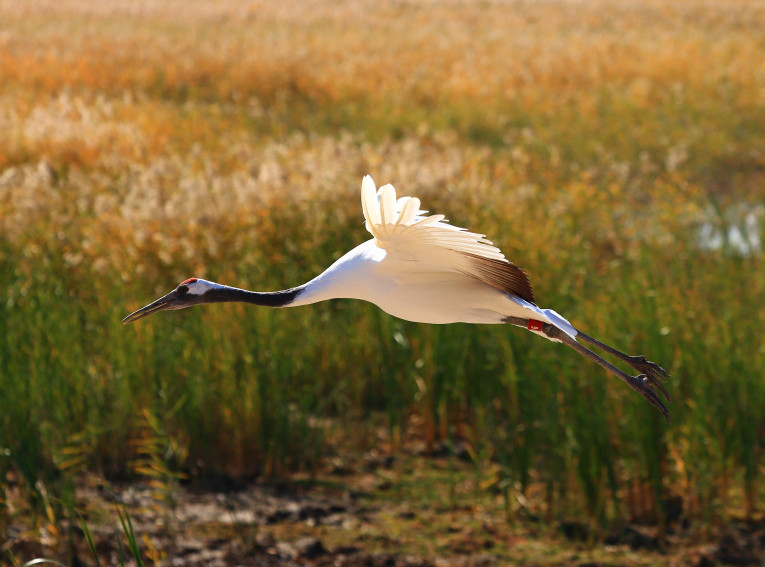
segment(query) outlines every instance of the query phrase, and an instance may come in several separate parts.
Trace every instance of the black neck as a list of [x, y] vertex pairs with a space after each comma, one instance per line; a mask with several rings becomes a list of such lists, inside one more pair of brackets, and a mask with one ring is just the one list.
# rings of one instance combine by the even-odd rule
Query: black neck
[[297, 296], [303, 291], [304, 286], [297, 287], [279, 291], [269, 292], [256, 292], [225, 286], [211, 289], [203, 295], [203, 303], [226, 302], [242, 302], [249, 303], [261, 306], [274, 307], [283, 307], [287, 306], [294, 301]]

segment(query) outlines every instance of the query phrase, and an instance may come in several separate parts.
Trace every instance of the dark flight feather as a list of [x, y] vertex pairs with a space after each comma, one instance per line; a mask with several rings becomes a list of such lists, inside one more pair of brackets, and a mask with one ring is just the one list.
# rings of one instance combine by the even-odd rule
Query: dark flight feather
[[533, 292], [528, 276], [522, 269], [509, 262], [468, 253], [464, 255], [470, 259], [474, 272], [469, 274], [489, 285], [535, 304]]

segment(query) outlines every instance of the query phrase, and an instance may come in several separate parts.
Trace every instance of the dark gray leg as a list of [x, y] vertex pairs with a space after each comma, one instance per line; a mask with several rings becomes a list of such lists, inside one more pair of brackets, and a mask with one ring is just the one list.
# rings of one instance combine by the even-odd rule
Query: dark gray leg
[[658, 387], [667, 399], [671, 401], [671, 396], [663, 385], [669, 377], [669, 373], [657, 364], [646, 359], [646, 357], [641, 355], [635, 356], [630, 356], [583, 333], [578, 331], [577, 337], [588, 343], [593, 345], [625, 362], [634, 368], [639, 372], [643, 373], [650, 377], [656, 387]]
[[[639, 371], [646, 372], [637, 376], [631, 376], [608, 362], [601, 357], [580, 344], [574, 339], [550, 323], [542, 323], [542, 333], [549, 338], [558, 340], [595, 362], [626, 383], [645, 398], [664, 415], [668, 423], [670, 419], [669, 411], [653, 388], [657, 387], [669, 401], [669, 395], [662, 383], [668, 375], [662, 368], [641, 356], [631, 357], [580, 332], [577, 336], [588, 342], [597, 346], [630, 364]], [[505, 321], [510, 324], [527, 328], [529, 320], [521, 318], [508, 317]]]

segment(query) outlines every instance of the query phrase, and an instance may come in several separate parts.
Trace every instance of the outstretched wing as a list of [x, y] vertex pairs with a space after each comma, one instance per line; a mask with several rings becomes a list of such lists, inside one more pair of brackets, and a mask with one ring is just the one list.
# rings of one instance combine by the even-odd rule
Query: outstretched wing
[[507, 260], [500, 250], [483, 236], [449, 224], [443, 215], [424, 216], [427, 211], [420, 211], [420, 200], [414, 197], [403, 197], [397, 200], [394, 187], [388, 184], [383, 186], [377, 191], [371, 176], [365, 176], [362, 183], [361, 200], [367, 230], [374, 236], [375, 244], [397, 260], [414, 261], [427, 270], [462, 273], [534, 304], [533, 292], [528, 278], [524, 271]]

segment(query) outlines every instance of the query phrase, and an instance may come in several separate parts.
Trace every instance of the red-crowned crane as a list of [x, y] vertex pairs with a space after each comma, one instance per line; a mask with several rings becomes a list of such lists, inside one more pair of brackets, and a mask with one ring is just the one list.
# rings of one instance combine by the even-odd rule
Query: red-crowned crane
[[[552, 341], [564, 343], [618, 377], [643, 396], [669, 420], [669, 412], [656, 391], [671, 399], [664, 385], [668, 372], [643, 356], [629, 356], [581, 332], [555, 311], [537, 307], [529, 280], [523, 270], [508, 261], [499, 249], [481, 235], [448, 224], [443, 215], [425, 216], [416, 197], [403, 197], [397, 200], [394, 186], [386, 185], [377, 190], [371, 177], [365, 176], [362, 183], [361, 202], [367, 229], [374, 237], [345, 254], [322, 273], [304, 285], [280, 291], [258, 292], [231, 287], [197, 278], [186, 279], [167, 295], [125, 317], [124, 324], [163, 310], [179, 309], [205, 303], [244, 302], [267, 307], [288, 307], [305, 305], [335, 298], [352, 298], [371, 302], [390, 314], [405, 320], [435, 324], [457, 323], [492, 324], [507, 323], [525, 328]], [[629, 375], [580, 344], [580, 340], [595, 346], [625, 362], [639, 372], [638, 376]]]

